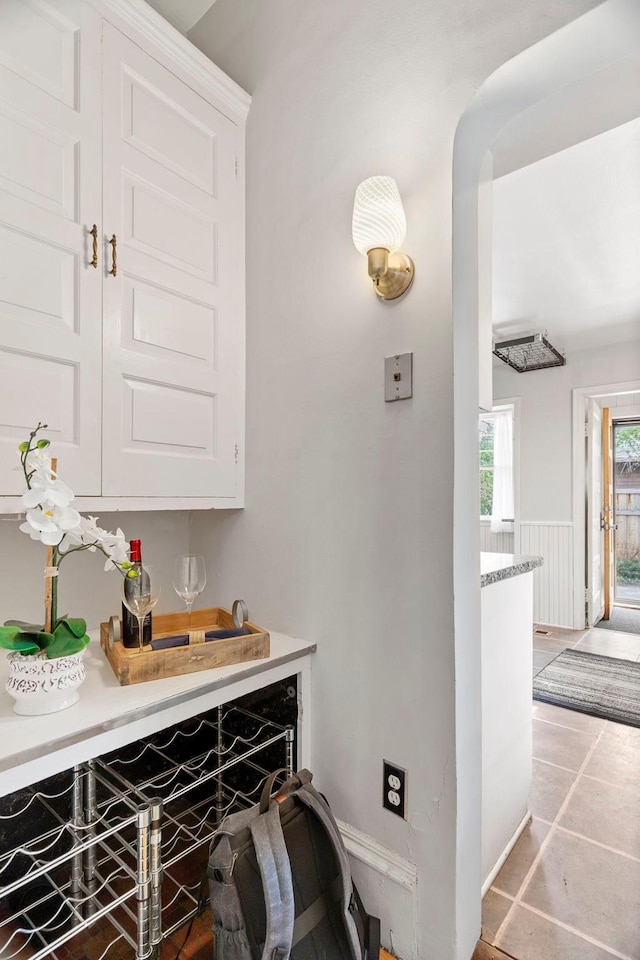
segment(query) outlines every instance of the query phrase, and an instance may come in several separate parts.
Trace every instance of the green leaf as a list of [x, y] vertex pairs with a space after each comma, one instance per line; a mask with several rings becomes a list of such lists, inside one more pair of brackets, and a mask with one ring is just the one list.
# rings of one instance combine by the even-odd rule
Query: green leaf
[[70, 618], [59, 622], [54, 631], [54, 641], [47, 648], [47, 658], [54, 659], [72, 655], [81, 651], [89, 644], [90, 639], [85, 633], [86, 625], [84, 620]]
[[48, 659], [55, 659], [66, 656], [70, 656], [79, 652], [86, 648], [90, 642], [90, 638], [86, 635], [80, 639], [73, 636], [66, 635], [63, 637], [56, 637], [55, 641], [51, 646], [47, 648], [46, 654]]
[[80, 638], [86, 634], [86, 621], [81, 618], [71, 618], [64, 616], [66, 617], [59, 618], [53, 633], [57, 636], [58, 629], [64, 625], [75, 637]]
[[12, 626], [4, 626], [0, 628], [0, 648], [9, 650], [18, 651], [24, 654], [39, 653], [40, 647], [32, 634], [22, 632], [18, 627]]
[[28, 637], [34, 641], [38, 646], [42, 650], [47, 648], [54, 642], [55, 638], [54, 634], [43, 631], [39, 631], [35, 633], [28, 633], [23, 630], [22, 637]]
[[53, 643], [55, 638], [53, 634], [42, 631], [36, 631], [22, 630], [19, 635], [19, 639], [37, 647], [40, 650], [44, 650]]
[[7, 649], [17, 649], [15, 642], [20, 633], [20, 628], [13, 626], [2, 626], [0, 629], [0, 647]]

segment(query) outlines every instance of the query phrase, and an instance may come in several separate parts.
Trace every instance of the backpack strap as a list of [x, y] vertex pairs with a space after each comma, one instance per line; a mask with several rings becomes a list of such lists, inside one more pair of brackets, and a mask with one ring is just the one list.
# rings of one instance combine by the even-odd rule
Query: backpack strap
[[266, 937], [261, 960], [289, 960], [292, 943], [294, 920], [294, 906], [293, 883], [289, 858], [285, 844], [280, 817], [279, 803], [272, 801], [267, 812], [259, 816], [250, 823], [255, 853], [261, 875], [266, 912]]
[[362, 949], [354, 914], [357, 907], [354, 897], [350, 866], [343, 841], [328, 804], [324, 799], [306, 779], [301, 777], [303, 784], [300, 788], [291, 793], [307, 806], [315, 815], [321, 823], [334, 851], [342, 880], [341, 889], [341, 909], [350, 946], [353, 960], [362, 960]]

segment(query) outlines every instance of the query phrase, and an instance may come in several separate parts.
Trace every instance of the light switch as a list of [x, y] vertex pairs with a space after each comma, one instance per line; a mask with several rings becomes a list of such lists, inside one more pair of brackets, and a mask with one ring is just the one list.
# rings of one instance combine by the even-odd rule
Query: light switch
[[412, 397], [412, 353], [405, 353], [385, 358], [385, 401], [390, 402]]

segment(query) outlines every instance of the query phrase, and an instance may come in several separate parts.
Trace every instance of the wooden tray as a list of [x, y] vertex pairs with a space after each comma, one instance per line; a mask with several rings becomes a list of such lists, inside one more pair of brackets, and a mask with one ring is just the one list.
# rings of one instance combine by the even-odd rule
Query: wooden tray
[[[100, 623], [100, 639], [103, 650], [120, 684], [126, 685], [174, 676], [267, 657], [270, 653], [270, 637], [268, 632], [248, 621], [244, 625], [252, 632], [243, 636], [212, 640], [161, 650], [145, 649], [141, 651], [125, 647], [121, 640], [109, 642], [108, 623]], [[206, 631], [218, 628], [234, 628], [233, 618], [230, 612], [223, 608], [209, 608], [193, 611], [191, 619], [191, 631]], [[161, 615], [153, 615], [153, 639], [188, 634], [188, 616], [186, 612]]]

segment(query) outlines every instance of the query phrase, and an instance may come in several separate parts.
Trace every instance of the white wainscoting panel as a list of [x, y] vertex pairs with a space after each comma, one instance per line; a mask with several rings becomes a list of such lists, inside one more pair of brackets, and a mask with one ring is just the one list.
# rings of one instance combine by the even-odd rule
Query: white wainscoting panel
[[543, 566], [534, 571], [534, 622], [573, 628], [573, 618], [574, 582], [573, 578], [574, 548], [574, 524], [570, 522], [544, 522], [522, 521], [520, 527], [520, 554], [542, 556], [544, 560]]
[[481, 521], [480, 526], [480, 550], [483, 552], [490, 552], [514, 554], [514, 532], [496, 533], [492, 533], [490, 527], [490, 523]]

